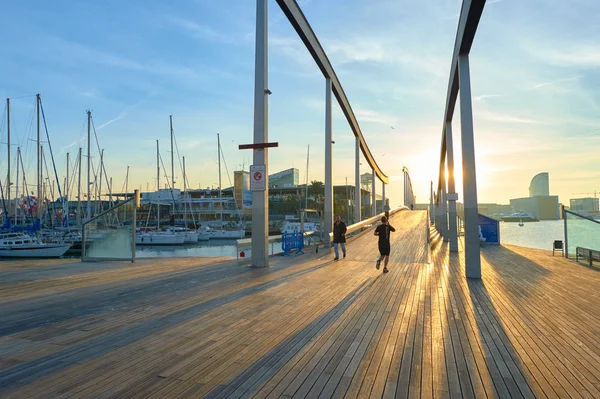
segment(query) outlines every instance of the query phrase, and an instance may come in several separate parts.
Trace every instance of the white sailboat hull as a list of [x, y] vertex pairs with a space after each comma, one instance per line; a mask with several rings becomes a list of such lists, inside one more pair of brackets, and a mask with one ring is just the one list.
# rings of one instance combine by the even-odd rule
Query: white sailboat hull
[[70, 244], [46, 244], [38, 243], [25, 246], [6, 247], [0, 248], [0, 257], [13, 258], [56, 258], [64, 255], [71, 246]]
[[198, 233], [192, 232], [185, 232], [184, 235], [184, 243], [196, 243], [199, 241], [199, 237]]
[[180, 245], [184, 244], [184, 240], [185, 238], [183, 234], [157, 233], [148, 232], [150, 233], [140, 233], [136, 234], [136, 245]]
[[245, 229], [242, 229], [238, 230], [209, 230], [208, 232], [210, 240], [211, 239], [241, 239], [245, 237]]

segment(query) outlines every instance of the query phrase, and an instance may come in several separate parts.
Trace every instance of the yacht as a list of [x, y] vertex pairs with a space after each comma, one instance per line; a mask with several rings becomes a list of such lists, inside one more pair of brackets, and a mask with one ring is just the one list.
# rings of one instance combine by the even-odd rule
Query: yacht
[[136, 233], [136, 245], [180, 245], [184, 244], [185, 237], [184, 234], [181, 234], [164, 231], [141, 231]]
[[[293, 222], [287, 221], [289, 222], [284, 223], [281, 229], [282, 234], [287, 233], [301, 232], [301, 222]], [[314, 232], [319, 231], [321, 225], [317, 222], [304, 222], [304, 232], [308, 233], [309, 232]]]
[[208, 234], [209, 239], [243, 239], [246, 233], [245, 228], [240, 228], [232, 230], [215, 229], [211, 229], [207, 227], [203, 230]]
[[0, 235], [0, 257], [21, 258], [55, 258], [63, 256], [72, 245], [68, 243], [43, 243], [38, 238], [29, 236], [22, 233], [6, 233]]
[[534, 217], [531, 213], [524, 211], [523, 211], [521, 212], [514, 213], [508, 216], [504, 216], [501, 220], [504, 222], [535, 222], [540, 221]]
[[188, 229], [188, 228], [177, 226], [170, 226], [168, 227], [167, 227], [166, 231], [171, 233], [183, 235], [184, 237], [184, 244], [193, 243], [197, 243], [199, 240], [199, 233], [193, 230]]

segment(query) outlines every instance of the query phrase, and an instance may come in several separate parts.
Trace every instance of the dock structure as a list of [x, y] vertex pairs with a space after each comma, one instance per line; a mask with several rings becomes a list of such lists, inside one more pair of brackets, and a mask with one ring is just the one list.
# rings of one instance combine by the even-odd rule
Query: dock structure
[[460, 252], [452, 253], [442, 237], [432, 233], [430, 246], [427, 242], [427, 213], [420, 211], [404, 211], [390, 219], [395, 229], [388, 275], [376, 270], [377, 246], [372, 227], [348, 243], [348, 257], [334, 263], [332, 255], [322, 250], [297, 256], [272, 258], [269, 269], [256, 269], [229, 259], [165, 259], [141, 260], [136, 264], [41, 261], [28, 265], [11, 262], [0, 262], [0, 398], [116, 397], [121, 398], [262, 397], [464, 397], [469, 398], [600, 397], [600, 271], [544, 251], [511, 246], [481, 247], [481, 279], [465, 279], [463, 242], [459, 239]]

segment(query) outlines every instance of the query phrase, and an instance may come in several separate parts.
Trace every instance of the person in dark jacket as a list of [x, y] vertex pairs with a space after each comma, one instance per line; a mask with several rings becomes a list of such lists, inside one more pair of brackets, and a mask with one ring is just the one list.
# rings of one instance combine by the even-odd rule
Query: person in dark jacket
[[381, 261], [385, 259], [384, 265], [383, 274], [388, 272], [387, 266], [391, 249], [390, 240], [390, 232], [395, 232], [395, 229], [388, 223], [388, 219], [384, 216], [382, 216], [381, 221], [382, 224], [378, 226], [375, 230], [374, 235], [378, 236], [379, 240], [378, 245], [380, 256], [376, 263], [376, 268], [379, 269]]
[[339, 260], [339, 256], [338, 245], [341, 245], [342, 250], [344, 259], [346, 256], [346, 249], [345, 244], [346, 240], [345, 236], [347, 229], [346, 225], [341, 219], [340, 215], [336, 215], [334, 224], [333, 229], [333, 239], [335, 256], [334, 260]]

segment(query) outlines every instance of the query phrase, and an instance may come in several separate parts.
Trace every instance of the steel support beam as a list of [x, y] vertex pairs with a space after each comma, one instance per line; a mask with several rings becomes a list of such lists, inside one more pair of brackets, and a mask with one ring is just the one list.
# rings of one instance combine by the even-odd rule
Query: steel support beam
[[382, 172], [367, 145], [361, 130], [352, 109], [339, 80], [325, 52], [306, 18], [295, 0], [276, 0], [278, 4], [303, 42], [315, 61], [325, 78], [331, 79], [333, 92], [354, 134], [358, 139], [363, 153], [368, 164], [375, 172], [378, 178], [385, 183], [389, 183], [389, 178]]
[[375, 186], [376, 180], [376, 174], [374, 169], [373, 168], [372, 172], [371, 199], [371, 215], [372, 217], [376, 216], [376, 184]]
[[324, 204], [324, 221], [323, 232], [326, 241], [329, 241], [329, 235], [332, 231], [333, 227], [333, 189], [332, 176], [333, 172], [332, 151], [333, 142], [332, 131], [332, 114], [331, 83], [331, 79], [326, 79], [325, 124], [325, 161]]
[[360, 169], [360, 142], [358, 138], [359, 137], [355, 137], [355, 195], [354, 204], [355, 202], [354, 213], [355, 223], [362, 221], [361, 200], [361, 192]]
[[462, 54], [459, 59], [460, 95], [461, 127], [463, 183], [465, 238], [465, 254], [466, 276], [469, 278], [481, 279], [481, 267], [478, 216], [475, 155], [474, 148], [474, 136], [470, 82], [469, 59], [468, 54]]
[[[255, 70], [254, 115], [254, 144], [268, 143], [268, 23], [268, 0], [257, 0], [256, 29]], [[251, 266], [256, 267], [269, 267], [268, 236], [268, 149], [253, 149], [253, 165], [266, 165], [265, 178], [266, 191], [252, 191], [252, 241]]]
[[[455, 184], [454, 165], [453, 144], [452, 127], [450, 122], [446, 122], [446, 136], [447, 158], [446, 156], [448, 175], [448, 192], [451, 194], [456, 194]], [[449, 199], [448, 202], [449, 224], [449, 232], [450, 252], [458, 252], [458, 239], [457, 222], [456, 199]]]

